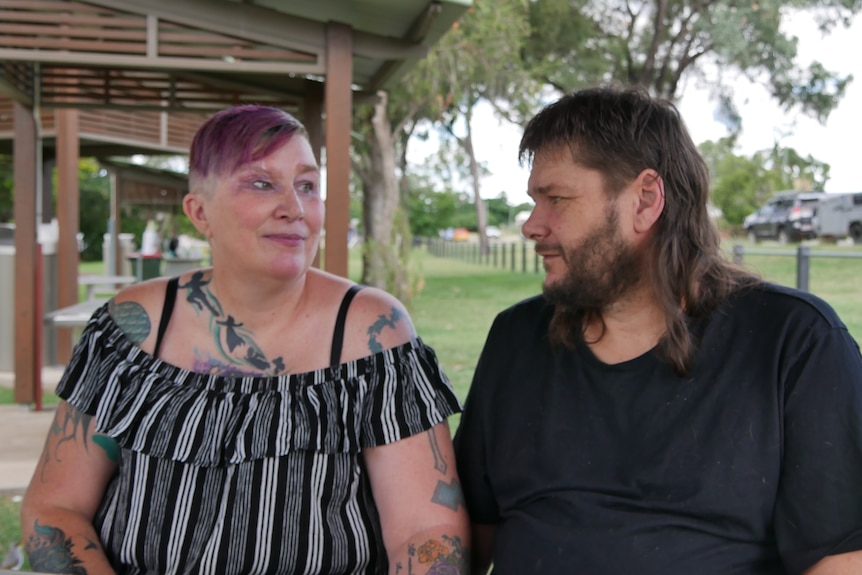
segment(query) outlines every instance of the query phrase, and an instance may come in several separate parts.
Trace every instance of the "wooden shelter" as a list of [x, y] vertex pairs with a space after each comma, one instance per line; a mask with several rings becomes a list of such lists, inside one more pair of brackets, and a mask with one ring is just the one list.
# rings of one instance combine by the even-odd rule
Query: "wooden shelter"
[[75, 236], [78, 225], [77, 160], [99, 146], [132, 149], [128, 141], [111, 130], [99, 137], [82, 138], [82, 127], [106, 114], [152, 114], [149, 129], [158, 121], [156, 150], [170, 145], [172, 119], [206, 114], [243, 101], [277, 105], [303, 119], [317, 153], [325, 147], [327, 200], [325, 269], [341, 275], [347, 274], [349, 150], [353, 102], [371, 98], [401, 77], [452, 25], [469, 6], [470, 0], [129, 0], [0, 0], [0, 92], [10, 98], [15, 179], [15, 398], [19, 403], [33, 403], [40, 383], [37, 339], [42, 318], [38, 314], [39, 279], [34, 262], [37, 256], [36, 225], [43, 171], [43, 113], [52, 113], [53, 156], [58, 172], [58, 304], [62, 307], [77, 302], [77, 254]]

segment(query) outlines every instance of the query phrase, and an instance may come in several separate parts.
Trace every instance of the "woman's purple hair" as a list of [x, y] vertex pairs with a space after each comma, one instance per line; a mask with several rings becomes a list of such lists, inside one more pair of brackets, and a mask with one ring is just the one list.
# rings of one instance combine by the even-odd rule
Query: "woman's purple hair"
[[280, 109], [260, 105], [251, 104], [236, 106], [220, 111], [209, 118], [199, 129], [193, 139], [190, 149], [189, 166], [190, 176], [203, 179], [213, 174], [217, 175], [234, 172], [241, 167], [251, 162], [265, 157], [283, 145], [296, 134], [307, 136], [305, 128], [296, 118]]

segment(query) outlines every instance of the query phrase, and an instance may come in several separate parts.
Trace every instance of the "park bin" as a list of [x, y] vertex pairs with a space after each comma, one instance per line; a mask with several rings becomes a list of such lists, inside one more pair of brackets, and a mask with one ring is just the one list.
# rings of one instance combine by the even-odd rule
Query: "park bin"
[[[162, 257], [160, 253], [142, 255], [138, 253], [133, 253], [127, 258], [130, 264], [132, 275], [136, 276], [139, 280], [146, 280], [161, 276], [160, 270], [162, 261]], [[139, 261], [141, 264], [141, 270], [137, 269]]]

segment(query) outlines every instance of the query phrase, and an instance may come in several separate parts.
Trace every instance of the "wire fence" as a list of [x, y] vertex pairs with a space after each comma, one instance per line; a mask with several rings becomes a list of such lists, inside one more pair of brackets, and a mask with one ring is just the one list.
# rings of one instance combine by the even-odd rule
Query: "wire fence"
[[445, 240], [437, 238], [426, 238], [424, 242], [428, 253], [439, 257], [455, 259], [475, 264], [487, 265], [496, 268], [509, 270], [513, 272], [538, 274], [545, 272], [539, 257], [535, 252], [531, 242], [524, 241], [516, 242], [489, 242], [487, 251], [483, 254], [478, 242], [472, 242]]
[[[424, 241], [427, 251], [431, 254], [439, 257], [455, 259], [475, 264], [486, 265], [500, 269], [507, 269], [513, 272], [538, 274], [545, 272], [540, 259], [533, 249], [531, 242], [524, 241], [514, 242], [490, 242], [487, 251], [482, 252], [479, 243], [428, 238]], [[732, 260], [739, 264], [744, 264], [746, 255], [764, 256], [794, 257], [796, 261], [796, 288], [810, 292], [811, 262], [813, 258], [853, 259], [862, 260], [862, 251], [829, 251], [813, 250], [807, 245], [800, 245], [794, 250], [782, 249], [776, 250], [749, 248], [736, 243], [732, 248]]]

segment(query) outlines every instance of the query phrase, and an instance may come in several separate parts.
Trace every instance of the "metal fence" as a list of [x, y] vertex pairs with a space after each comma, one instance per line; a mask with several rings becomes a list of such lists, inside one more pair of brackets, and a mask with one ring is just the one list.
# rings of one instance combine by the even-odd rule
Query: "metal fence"
[[743, 264], [745, 255], [790, 256], [796, 258], [796, 287], [801, 290], [809, 291], [811, 261], [812, 257], [823, 258], [862, 259], [862, 252], [812, 251], [808, 245], [799, 245], [796, 250], [775, 250], [747, 249], [737, 243], [733, 248], [732, 253], [733, 261], [739, 264]]
[[[492, 242], [485, 253], [481, 252], [479, 244], [475, 242], [460, 242], [433, 238], [424, 240], [427, 251], [434, 256], [456, 259], [471, 263], [485, 265], [521, 273], [544, 273], [539, 256], [535, 253], [530, 243], [525, 241], [508, 243], [500, 242]], [[796, 258], [796, 287], [801, 290], [809, 291], [812, 258], [827, 258], [862, 259], [862, 252], [822, 251], [818, 250], [812, 251], [808, 245], [800, 245], [794, 250], [772, 250], [747, 248], [737, 243], [732, 249], [732, 260], [739, 264], [743, 264], [745, 255], [783, 256]]]
[[441, 257], [456, 259], [470, 263], [479, 264], [521, 273], [543, 273], [544, 269], [538, 256], [533, 249], [531, 242], [522, 241], [518, 242], [489, 242], [487, 251], [482, 253], [478, 242], [469, 242], [446, 240], [435, 238], [428, 238], [423, 241], [429, 254]]

